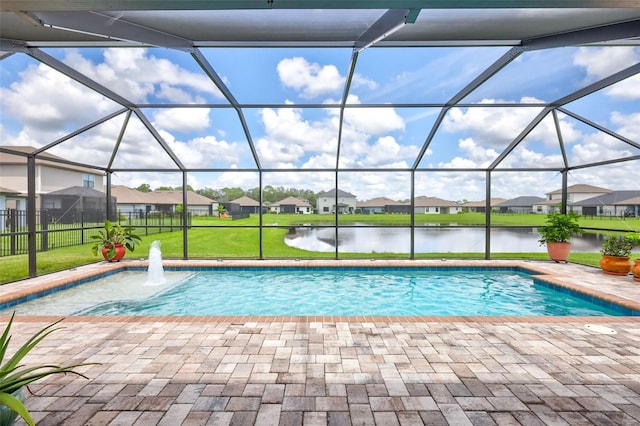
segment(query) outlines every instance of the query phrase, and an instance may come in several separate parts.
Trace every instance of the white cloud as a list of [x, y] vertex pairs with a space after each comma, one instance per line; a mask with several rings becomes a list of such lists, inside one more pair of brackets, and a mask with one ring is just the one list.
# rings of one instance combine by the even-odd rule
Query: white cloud
[[261, 163], [265, 166], [276, 168], [294, 168], [298, 163], [305, 153], [304, 149], [298, 144], [287, 144], [277, 140], [260, 138], [257, 142], [256, 147]]
[[282, 108], [277, 110], [266, 108], [261, 112], [266, 134], [266, 139], [289, 145], [293, 144], [298, 145], [305, 150], [316, 152], [326, 152], [335, 151], [337, 142], [337, 123], [333, 120], [328, 119], [317, 121], [310, 121], [303, 118], [301, 109], [289, 108]]
[[629, 157], [633, 154], [637, 154], [637, 150], [634, 149], [629, 145], [607, 134], [598, 132], [593, 134], [585, 135], [581, 143], [575, 145], [570, 152], [569, 157], [570, 164], [586, 164], [595, 163], [606, 160], [612, 159]]
[[498, 152], [491, 148], [485, 148], [479, 145], [471, 138], [466, 138], [459, 141], [458, 145], [459, 149], [463, 156], [457, 156], [448, 162], [440, 162], [437, 167], [448, 168], [483, 168], [488, 166], [498, 157]]
[[330, 169], [336, 166], [336, 157], [335, 153], [320, 153], [322, 154], [311, 156], [302, 166], [302, 168], [313, 169], [313, 168], [322, 169]]
[[[506, 108], [498, 107], [479, 107], [469, 108], [452, 108], [445, 117], [442, 124], [442, 130], [452, 133], [461, 132], [468, 132], [478, 144], [501, 148], [503, 148], [520, 134], [525, 127], [530, 123], [541, 110], [541, 108], [529, 107]], [[485, 99], [480, 104], [494, 104], [503, 101], [492, 99]], [[530, 102], [532, 98], [523, 98], [522, 102]]]
[[393, 168], [395, 167], [408, 168], [409, 164], [403, 159], [409, 159], [414, 160], [420, 149], [415, 146], [403, 146], [397, 143], [394, 137], [388, 136], [379, 138], [379, 139], [367, 149], [365, 156], [359, 165], [363, 167], [370, 167]]
[[211, 124], [209, 114], [211, 110], [202, 108], [171, 108], [169, 109], [162, 109], [155, 112], [153, 118], [154, 124], [158, 129], [181, 131], [201, 131], [208, 128]]
[[223, 96], [207, 76], [201, 73], [192, 72], [166, 59], [160, 58], [152, 54], [153, 50], [145, 49], [124, 49], [112, 48], [104, 50], [104, 61], [97, 65], [84, 57], [76, 50], [70, 50], [64, 60], [84, 74], [92, 78], [133, 102], [148, 102], [148, 98], [152, 95], [170, 102], [191, 103], [202, 100], [199, 94], [208, 94], [218, 98]]
[[333, 65], [321, 65], [317, 63], [309, 63], [304, 57], [294, 57], [292, 58], [285, 58], [278, 63], [277, 69], [280, 79], [285, 87], [292, 88], [300, 92], [300, 96], [307, 98], [313, 98], [322, 95], [339, 92], [343, 89], [345, 81], [345, 77], [341, 76], [337, 68]]
[[637, 142], [639, 141], [638, 135], [640, 135], [640, 112], [629, 114], [624, 114], [619, 112], [613, 111], [611, 114], [611, 121], [614, 125], [618, 126], [617, 131], [618, 134], [626, 137]]
[[362, 75], [358, 73], [354, 73], [351, 84], [351, 88], [364, 88], [370, 91], [377, 90], [379, 86], [377, 82]]
[[[401, 131], [405, 129], [405, 124], [403, 119], [392, 106], [385, 108], [346, 108], [344, 114], [344, 125], [350, 127], [353, 131], [366, 133], [372, 135], [382, 135], [394, 131]], [[356, 103], [357, 98], [350, 96], [349, 103]]]
[[[640, 62], [640, 48], [631, 46], [609, 46], [605, 47], [583, 47], [579, 48], [574, 56], [574, 64], [584, 67], [587, 74], [586, 83], [590, 83], [605, 78], [634, 64]], [[640, 75], [637, 74], [616, 84], [605, 90], [605, 94], [612, 97], [627, 100], [640, 99]]]
[[0, 89], [0, 105], [4, 114], [8, 114], [16, 119], [36, 141], [40, 140], [52, 141], [66, 134], [69, 126], [76, 128], [94, 121], [100, 117], [116, 110], [119, 106], [101, 95], [88, 89], [45, 65], [40, 64], [36, 66], [30, 66], [21, 73], [21, 78], [8, 88], [4, 87]]
[[196, 138], [183, 142], [170, 139], [169, 135], [163, 134], [164, 138], [171, 149], [187, 168], [232, 167], [237, 165], [240, 160], [243, 149], [236, 143], [231, 143], [219, 140], [214, 136], [208, 136]]

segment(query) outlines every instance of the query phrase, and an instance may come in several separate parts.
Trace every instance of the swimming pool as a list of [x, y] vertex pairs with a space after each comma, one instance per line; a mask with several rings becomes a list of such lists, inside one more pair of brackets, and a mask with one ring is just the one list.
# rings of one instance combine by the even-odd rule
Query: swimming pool
[[17, 305], [3, 306], [0, 314], [15, 311], [19, 314], [58, 315], [192, 315], [365, 316], [458, 316], [494, 315], [537, 316], [542, 315], [561, 316], [630, 315], [635, 313], [555, 286], [533, 278], [530, 272], [519, 268], [343, 268], [295, 268], [239, 268], [178, 269], [165, 271], [166, 281], [160, 285], [145, 285], [146, 271], [135, 268], [112, 274]]

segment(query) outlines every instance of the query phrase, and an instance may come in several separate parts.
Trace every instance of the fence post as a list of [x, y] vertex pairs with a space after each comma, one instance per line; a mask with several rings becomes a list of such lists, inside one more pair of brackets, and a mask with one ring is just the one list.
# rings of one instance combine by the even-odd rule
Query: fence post
[[16, 243], [17, 237], [16, 233], [17, 229], [17, 211], [14, 209], [8, 209], [8, 215], [10, 235], [10, 254], [15, 256], [16, 252]]
[[48, 251], [48, 210], [43, 209], [40, 216], [41, 234], [41, 251]]

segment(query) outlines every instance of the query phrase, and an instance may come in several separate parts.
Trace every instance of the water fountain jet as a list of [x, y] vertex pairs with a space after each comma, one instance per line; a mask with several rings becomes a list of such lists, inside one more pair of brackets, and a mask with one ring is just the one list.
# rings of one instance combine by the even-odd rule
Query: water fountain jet
[[149, 252], [148, 271], [146, 284], [151, 285], [158, 285], [164, 283], [165, 280], [164, 275], [164, 271], [162, 263], [161, 242], [157, 240], [152, 242]]

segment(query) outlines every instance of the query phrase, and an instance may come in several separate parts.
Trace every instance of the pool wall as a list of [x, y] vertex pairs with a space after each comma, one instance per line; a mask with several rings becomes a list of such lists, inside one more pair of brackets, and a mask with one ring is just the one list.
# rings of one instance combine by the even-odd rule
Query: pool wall
[[[531, 275], [535, 285], [541, 285], [582, 299], [617, 312], [623, 316], [640, 316], [640, 303], [630, 299], [577, 284], [564, 276], [550, 271], [549, 266], [562, 267], [561, 265], [544, 262], [512, 261], [389, 261], [383, 260], [365, 261], [195, 261], [164, 261], [163, 266], [165, 271], [227, 271], [259, 271], [266, 270], [309, 271], [326, 270], [377, 271], [384, 270], [389, 272], [411, 269], [419, 269], [423, 271], [468, 271], [469, 273], [487, 271], [510, 271]], [[7, 284], [0, 287], [0, 309], [7, 309], [22, 303], [95, 280], [125, 271], [147, 271], [148, 263], [143, 260], [130, 260], [116, 263], [102, 262], [15, 283]]]

